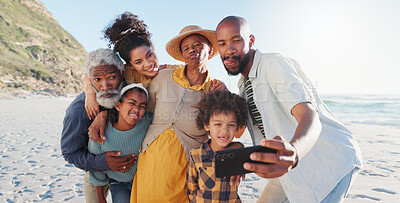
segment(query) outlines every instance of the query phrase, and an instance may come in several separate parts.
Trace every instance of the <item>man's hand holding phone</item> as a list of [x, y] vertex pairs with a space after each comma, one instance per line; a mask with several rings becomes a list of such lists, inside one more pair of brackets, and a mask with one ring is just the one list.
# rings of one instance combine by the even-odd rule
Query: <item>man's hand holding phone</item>
[[[277, 136], [270, 140], [263, 139], [260, 143], [261, 146], [277, 150], [277, 153], [254, 152], [250, 155], [250, 159], [260, 163], [255, 163], [247, 162], [243, 164], [244, 169], [249, 171], [253, 171], [259, 176], [263, 178], [275, 178], [280, 177], [288, 172], [296, 162], [296, 150], [291, 144], [280, 137], [281, 136]], [[270, 163], [268, 164], [262, 164], [264, 163]]]
[[[215, 152], [215, 159], [216, 177], [231, 177], [231, 181], [238, 183], [238, 179], [240, 180], [241, 175], [252, 172], [254, 171], [247, 170], [243, 167], [245, 163], [250, 162], [255, 162], [250, 159], [250, 155], [254, 152], [272, 153], [276, 153], [276, 150], [268, 148], [261, 146], [252, 146], [254, 147], [249, 147], [232, 149], [220, 151]], [[260, 164], [269, 164], [265, 163], [257, 162]]]

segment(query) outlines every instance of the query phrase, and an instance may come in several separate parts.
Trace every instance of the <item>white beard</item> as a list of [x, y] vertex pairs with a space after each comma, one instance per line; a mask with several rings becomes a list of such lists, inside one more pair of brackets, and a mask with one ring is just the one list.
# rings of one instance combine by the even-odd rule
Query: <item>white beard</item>
[[[100, 105], [108, 109], [111, 109], [115, 107], [115, 106], [118, 102], [120, 98], [120, 93], [122, 86], [122, 82], [121, 82], [117, 89], [112, 89], [104, 91], [98, 91], [93, 85], [93, 88], [96, 94], [96, 99], [99, 105]], [[107, 94], [109, 93], [114, 95], [109, 98], [107, 98], [102, 95]]]

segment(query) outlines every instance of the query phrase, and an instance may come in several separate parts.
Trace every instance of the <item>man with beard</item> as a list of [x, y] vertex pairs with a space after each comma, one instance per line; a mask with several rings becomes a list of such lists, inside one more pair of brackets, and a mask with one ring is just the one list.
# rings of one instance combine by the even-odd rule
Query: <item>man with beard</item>
[[235, 16], [228, 16], [219, 23], [216, 30], [219, 52], [225, 68], [230, 75], [242, 74], [238, 84], [241, 96], [246, 98], [249, 110], [248, 129], [251, 135], [253, 143], [276, 149], [277, 154], [265, 153], [252, 153], [250, 157], [252, 160], [271, 164], [244, 163], [244, 168], [251, 171], [264, 178], [272, 178], [265, 188], [258, 202], [338, 202], [342, 201], [362, 164], [360, 150], [356, 140], [348, 129], [334, 117], [318, 95], [313, 85], [305, 75], [296, 61], [277, 54], [266, 54], [254, 49], [255, 36], [251, 34], [249, 26], [245, 19]]
[[[75, 165], [76, 167], [86, 171], [85, 175], [84, 186], [85, 198], [87, 202], [97, 202], [96, 190], [95, 186], [91, 185], [88, 180], [89, 175], [88, 171], [94, 172], [111, 170], [125, 172], [129, 170], [135, 161], [134, 153], [120, 158], [120, 152], [113, 151], [98, 155], [91, 154], [88, 150], [88, 129], [92, 122], [87, 115], [85, 108], [85, 93], [83, 92], [73, 101], [67, 109], [63, 124], [61, 143], [62, 154], [66, 161]], [[124, 65], [118, 55], [110, 49], [98, 49], [89, 53], [84, 64], [84, 73], [89, 77], [96, 94], [96, 100], [100, 105], [102, 110], [108, 110], [114, 108], [120, 97], [120, 91], [123, 85], [122, 78], [122, 73], [124, 69]], [[105, 187], [104, 194], [107, 195], [109, 187]]]

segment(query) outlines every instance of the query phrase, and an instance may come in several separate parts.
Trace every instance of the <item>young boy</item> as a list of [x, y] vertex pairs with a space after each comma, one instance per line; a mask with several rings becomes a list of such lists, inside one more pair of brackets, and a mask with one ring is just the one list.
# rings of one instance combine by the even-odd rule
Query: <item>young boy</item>
[[[147, 130], [152, 120], [152, 114], [145, 114], [148, 97], [148, 93], [141, 83], [137, 84], [133, 83], [126, 86], [121, 90], [121, 98], [115, 107], [118, 112], [118, 120], [114, 123], [108, 122], [105, 133], [106, 139], [103, 145], [91, 140], [88, 145], [89, 152], [96, 154], [100, 154], [109, 151], [117, 151], [121, 152], [121, 157], [132, 153], [138, 155], [139, 151]], [[132, 181], [136, 172], [137, 162], [130, 169], [125, 172], [111, 171], [113, 170], [102, 172], [90, 172], [89, 181], [92, 184], [96, 187], [98, 202], [106, 202], [106, 201], [103, 195], [103, 186], [109, 184], [113, 202], [129, 202], [131, 193]], [[121, 169], [125, 170], [125, 166]]]
[[241, 202], [237, 190], [237, 185], [231, 185], [229, 177], [219, 178], [215, 177], [215, 168], [214, 153], [217, 151], [235, 148], [240, 148], [244, 145], [239, 142], [232, 142], [233, 138], [240, 128], [246, 125], [247, 113], [247, 105], [245, 100], [237, 95], [226, 90], [207, 93], [195, 107], [200, 110], [196, 119], [197, 124], [200, 129], [204, 128], [209, 133], [210, 139], [199, 148], [193, 149], [190, 153], [187, 177], [187, 191], [189, 202]]

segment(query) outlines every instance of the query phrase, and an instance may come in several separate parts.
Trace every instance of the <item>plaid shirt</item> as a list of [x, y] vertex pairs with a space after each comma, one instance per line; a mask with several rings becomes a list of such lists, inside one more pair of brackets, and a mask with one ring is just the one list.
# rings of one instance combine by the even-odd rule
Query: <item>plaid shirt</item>
[[210, 141], [203, 143], [200, 148], [193, 149], [190, 153], [189, 164], [187, 176], [187, 190], [188, 198], [190, 202], [233, 202], [241, 202], [241, 201], [237, 192], [237, 186], [230, 186], [229, 181], [229, 177], [219, 178], [215, 177], [215, 168], [214, 153], [210, 146]]

